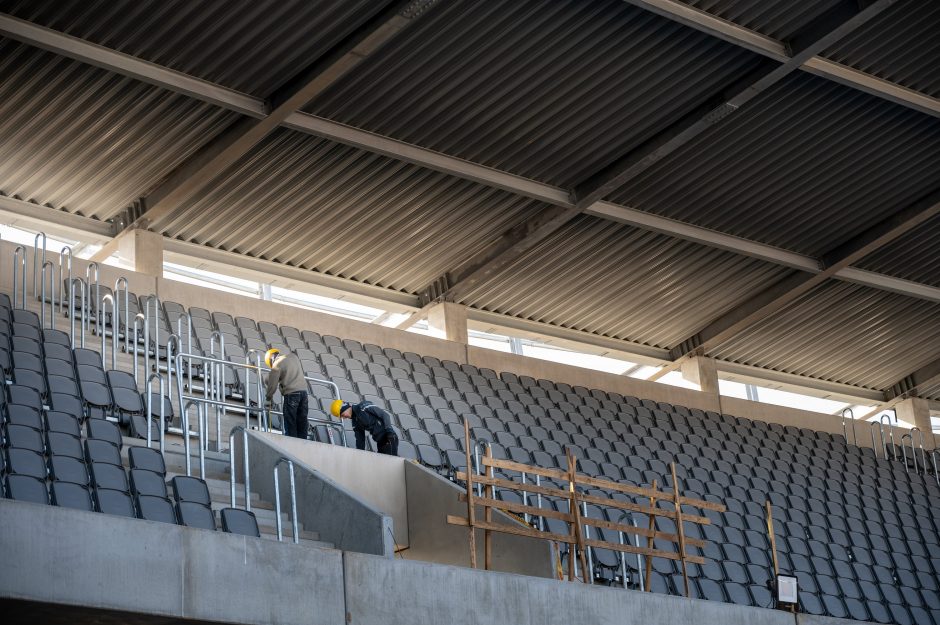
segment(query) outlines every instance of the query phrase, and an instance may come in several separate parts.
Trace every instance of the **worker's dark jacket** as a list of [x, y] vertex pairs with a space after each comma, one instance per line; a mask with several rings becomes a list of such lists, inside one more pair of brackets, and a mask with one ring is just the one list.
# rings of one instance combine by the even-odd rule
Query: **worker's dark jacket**
[[392, 428], [390, 415], [384, 410], [367, 401], [351, 405], [352, 419], [356, 442], [356, 447], [361, 450], [365, 449], [365, 432], [368, 431], [377, 445], [386, 435], [395, 433]]

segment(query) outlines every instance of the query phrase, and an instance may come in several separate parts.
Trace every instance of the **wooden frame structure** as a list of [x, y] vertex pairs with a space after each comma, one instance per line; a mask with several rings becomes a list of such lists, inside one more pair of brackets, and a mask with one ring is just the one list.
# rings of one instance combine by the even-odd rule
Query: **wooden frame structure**
[[[591, 547], [644, 556], [646, 560], [646, 587], [648, 591], [652, 568], [651, 558], [657, 557], [681, 561], [686, 595], [690, 596], [687, 563], [704, 564], [704, 557], [687, 554], [687, 547], [706, 547], [706, 540], [685, 537], [683, 523], [710, 524], [708, 517], [683, 513], [680, 506], [688, 505], [724, 513], [726, 507], [722, 504], [684, 497], [680, 495], [674, 462], [671, 466], [672, 492], [658, 490], [655, 479], [650, 489], [588, 476], [576, 472], [576, 457], [566, 448], [567, 469], [550, 469], [494, 458], [488, 445], [479, 465], [485, 474], [476, 474], [473, 470], [469, 425], [464, 422], [465, 448], [468, 471], [457, 472], [456, 478], [466, 482], [466, 493], [461, 493], [460, 499], [467, 503], [467, 517], [447, 515], [448, 524], [469, 527], [470, 567], [477, 568], [476, 529], [484, 529], [484, 569], [489, 570], [492, 565], [492, 532], [506, 533], [568, 544], [577, 551], [584, 583], [588, 583], [586, 549]], [[646, 514], [650, 520], [646, 528], [582, 516], [580, 505], [586, 503]], [[494, 509], [509, 514], [526, 514], [568, 522], [569, 532], [564, 534], [539, 530], [525, 524], [507, 525], [493, 522], [492, 513]], [[496, 487], [568, 500], [568, 513], [494, 498]], [[596, 527], [647, 538], [647, 547], [584, 538], [584, 526]], [[495, 468], [567, 482], [567, 490], [498, 478], [494, 474]], [[649, 498], [646, 505], [579, 492], [580, 485]], [[656, 516], [672, 518], [677, 526], [675, 535], [655, 530]], [[654, 548], [656, 538], [677, 544], [678, 552], [672, 552]], [[570, 551], [568, 561], [568, 580], [576, 580], [574, 551]], [[656, 503], [668, 500], [673, 506], [673, 510], [660, 509]], [[484, 508], [484, 520], [477, 519], [476, 505]], [[474, 492], [475, 487], [482, 487], [482, 496]]]

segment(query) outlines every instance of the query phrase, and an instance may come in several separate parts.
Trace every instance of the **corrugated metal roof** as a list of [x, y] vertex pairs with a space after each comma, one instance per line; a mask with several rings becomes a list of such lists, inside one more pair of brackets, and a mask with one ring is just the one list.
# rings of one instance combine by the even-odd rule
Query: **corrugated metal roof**
[[696, 138], [690, 145], [664, 159], [613, 194], [613, 201], [646, 211], [810, 255], [822, 254], [938, 188], [940, 167], [940, 120], [921, 114], [807, 74], [796, 74]]
[[940, 97], [940, 2], [925, 2], [921, 0], [902, 0], [824, 53], [823, 56], [892, 82], [935, 97]]
[[289, 130], [278, 130], [215, 181], [210, 189], [183, 211], [159, 224], [168, 236], [416, 294], [437, 277], [463, 262], [518, 222], [545, 208], [542, 203]]
[[577, 2], [494, 0], [487, 2], [442, 2], [406, 32], [311, 104], [306, 110], [338, 121], [552, 184], [572, 187], [716, 93], [760, 61], [755, 55], [617, 0]]
[[748, 329], [712, 352], [715, 357], [725, 360], [874, 389], [884, 389], [940, 356], [940, 305], [862, 286], [830, 280], [801, 298], [786, 309]]
[[901, 238], [862, 260], [856, 266], [863, 269], [913, 281], [940, 287], [940, 216], [936, 216]]
[[106, 221], [150, 190], [172, 170], [234, 119], [234, 115], [191, 99], [8, 40], [0, 39], [0, 192]]
[[468, 293], [462, 302], [481, 309], [659, 347], [671, 347], [701, 327], [704, 321], [718, 316], [786, 274], [788, 270], [772, 264], [584, 215], [549, 238], [495, 276], [492, 280]]
[[185, 0], [162, 0], [156, 3], [132, 0], [0, 0], [0, 11], [183, 72], [261, 97], [268, 97], [282, 84], [320, 56], [359, 23], [381, 8], [381, 4], [367, 0], [284, 0], [255, 2], [246, 0], [204, 2]]
[[801, 0], [797, 2], [789, 0], [680, 0], [684, 3], [779, 40], [787, 40], [802, 28], [839, 4], [843, 0]]

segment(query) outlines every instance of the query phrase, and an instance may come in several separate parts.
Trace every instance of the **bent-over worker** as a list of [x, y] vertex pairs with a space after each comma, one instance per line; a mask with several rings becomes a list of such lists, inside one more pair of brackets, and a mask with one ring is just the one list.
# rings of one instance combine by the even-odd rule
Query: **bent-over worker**
[[369, 432], [374, 440], [378, 453], [388, 455], [397, 456], [399, 439], [391, 424], [391, 416], [384, 410], [368, 401], [353, 404], [337, 399], [331, 404], [331, 413], [336, 417], [352, 420], [357, 449], [365, 450], [365, 431]]
[[271, 369], [266, 381], [266, 409], [270, 410], [274, 394], [279, 388], [283, 397], [282, 413], [283, 417], [283, 430], [285, 435], [303, 439], [307, 439], [307, 416], [308, 408], [307, 385], [301, 363], [296, 355], [292, 353], [282, 354], [278, 349], [269, 349], [265, 355], [265, 362]]

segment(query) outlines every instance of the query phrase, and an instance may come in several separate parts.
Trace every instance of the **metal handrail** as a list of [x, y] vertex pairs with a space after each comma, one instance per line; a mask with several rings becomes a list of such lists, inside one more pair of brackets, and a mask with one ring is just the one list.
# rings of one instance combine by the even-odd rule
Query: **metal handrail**
[[903, 454], [903, 461], [905, 470], [909, 473], [909, 466], [907, 460], [907, 455], [906, 450], [907, 448], [904, 443], [905, 439], [909, 439], [911, 443], [912, 454], [914, 462], [915, 474], [918, 473], [916, 454], [913, 437], [910, 433], [902, 435], [900, 440]]
[[[144, 361], [145, 373], [149, 374], [151, 370], [150, 359], [150, 309], [151, 301], [154, 302], [155, 315], [156, 319], [154, 326], [154, 341], [155, 345], [154, 356], [156, 364], [156, 368], [159, 369], [159, 302], [156, 296], [153, 295], [147, 298], [144, 313]], [[135, 342], [137, 338], [135, 335]]]
[[[88, 296], [88, 307], [83, 307], [83, 315], [90, 315], [92, 308], [91, 304], [92, 294], [92, 282], [91, 280], [92, 270], [94, 270], [94, 306], [96, 325], [96, 332], [100, 329], [102, 325], [98, 316], [100, 313], [100, 296], [99, 267], [97, 262], [92, 261], [87, 264], [85, 278]], [[89, 328], [90, 326], [90, 318], [89, 320]]]
[[851, 408], [845, 408], [842, 412], [842, 421], [844, 437], [848, 444], [847, 429], [847, 420], [846, 415], [848, 412], [848, 419], [851, 423], [853, 438], [853, 444], [857, 447], [857, 433], [855, 427], [855, 420], [854, 413]]
[[140, 367], [139, 360], [140, 356], [139, 351], [139, 346], [137, 338], [140, 328], [140, 322], [143, 320], [145, 324], [145, 316], [141, 313], [136, 313], [133, 326], [133, 333], [134, 337], [132, 355], [133, 353], [134, 371], [134, 378], [136, 383], [139, 379], [139, 375], [138, 371]]
[[199, 452], [200, 477], [205, 480], [205, 439], [204, 434], [205, 426], [204, 422], [205, 406], [198, 397], [186, 397], [188, 401], [184, 404], [180, 400], [181, 408], [181, 422], [184, 439], [184, 453], [186, 457], [185, 462], [186, 472], [187, 476], [191, 476], [191, 447], [188, 409], [195, 404], [197, 409]]
[[[85, 302], [85, 283], [81, 278], [73, 279], [70, 278], [68, 298], [69, 300], [68, 314], [70, 322], [70, 344], [71, 348], [75, 349], [75, 308], [74, 287], [76, 281], [81, 285], [81, 304], [84, 309]], [[80, 338], [80, 347], [85, 348], [85, 323], [87, 315], [83, 313], [79, 324]]]
[[[641, 573], [644, 569], [641, 553], [636, 553], [637, 575], [639, 582], [639, 588], [641, 592], [645, 592], [645, 582], [644, 577]], [[628, 588], [627, 581], [626, 552], [620, 552], [621, 568], [621, 572], [624, 590]], [[638, 527], [634, 517], [631, 511], [623, 511], [618, 519], [617, 523], [620, 525], [625, 517], [629, 517], [630, 523], [634, 528]], [[618, 531], [620, 545], [626, 544], [625, 539], [625, 535], [623, 531]], [[634, 534], [634, 540], [635, 546], [639, 549], [640, 547], [638, 534]]]
[[877, 450], [878, 448], [875, 440], [874, 429], [877, 425], [881, 441], [881, 448], [886, 460], [888, 458], [887, 454], [887, 450], [883, 427], [883, 421], [872, 421], [870, 424], [870, 431], [872, 442], [872, 447], [875, 452], [875, 456], [877, 459]]
[[940, 486], [940, 471], [938, 471], [938, 457], [940, 457], [940, 450], [934, 449], [931, 453], [931, 457], [935, 476], [938, 486]]
[[153, 373], [148, 377], [146, 386], [147, 390], [146, 399], [147, 421], [147, 448], [152, 447], [152, 399], [153, 395], [152, 390], [152, 382], [155, 377], [158, 381], [158, 390], [160, 398], [160, 403], [159, 414], [160, 418], [159, 447], [161, 455], [165, 455], [165, 412], [163, 399], [165, 391], [164, 378], [157, 373]]
[[[225, 342], [224, 335], [218, 329], [210, 333], [210, 347], [209, 352], [212, 357], [216, 356], [215, 349], [215, 340], [218, 336], [219, 346], [219, 362], [212, 363], [211, 374], [207, 381], [212, 383], [212, 395], [222, 401], [226, 399], [225, 388], [225, 369], [228, 363], [225, 352]], [[216, 451], [221, 451], [221, 436], [220, 436], [222, 420], [225, 413], [224, 402], [221, 406], [215, 405], [217, 431], [216, 444]], [[204, 381], [203, 388], [205, 397], [209, 395], [209, 385]]]
[[294, 468], [293, 462], [289, 459], [285, 457], [281, 457], [275, 464], [273, 469], [276, 513], [276, 523], [277, 537], [278, 541], [282, 541], [283, 536], [281, 512], [281, 504], [279, 478], [278, 471], [281, 464], [286, 463], [288, 467], [291, 505], [291, 516], [293, 539], [294, 544], [299, 544], [299, 526], [297, 510], [296, 492]]
[[241, 431], [243, 435], [243, 451], [244, 465], [243, 469], [245, 496], [245, 510], [251, 512], [250, 493], [250, 474], [248, 448], [248, 429], [239, 425], [232, 428], [229, 439], [230, 473], [230, 483], [231, 505], [232, 509], [236, 507], [235, 457], [234, 448], [235, 436], [237, 432]]
[[[180, 340], [178, 335], [172, 332], [167, 339], [167, 373], [168, 397], [172, 406], [173, 396], [173, 389], [174, 385], [172, 379], [176, 372], [170, 364], [175, 356], [175, 354], [180, 352]], [[174, 349], [170, 349], [172, 345]]]
[[[474, 466], [472, 470], [479, 475], [485, 475], [485, 470], [481, 464], [480, 459], [481, 447], [489, 447], [490, 443], [485, 440], [479, 440], [474, 442], [474, 452], [473, 456]], [[482, 484], [478, 482], [477, 485], [477, 497], [483, 497]]]
[[[68, 270], [68, 284], [71, 284], [72, 276], [72, 267], [73, 251], [71, 247], [67, 245], [60, 250], [59, 257], [59, 273], [58, 282], [61, 284], [65, 284], [63, 273], [63, 266], [67, 266]], [[66, 307], [65, 309], [64, 293], [63, 296], [60, 300], [60, 314], [65, 314]], [[67, 257], [67, 264], [65, 260]]]
[[[893, 458], [896, 462], [898, 460], [897, 449], [894, 441], [893, 430], [893, 426], [890, 417], [886, 414], [882, 414], [880, 420], [883, 423], [887, 423], [889, 439]], [[885, 455], [885, 459], [888, 459], [886, 451]]]
[[[926, 452], [925, 447], [925, 438], [923, 432], [920, 428], [915, 426], [910, 429], [910, 435], [912, 439], [912, 447], [916, 440], [915, 433], [919, 435], [920, 441], [920, 446], [923, 469], [926, 475], [928, 469]], [[915, 458], [915, 470], [916, 468], [916, 456]]]
[[54, 330], [56, 327], [56, 267], [52, 261], [45, 261], [42, 266], [40, 284], [41, 282], [40, 307], [40, 320], [42, 328], [46, 328], [46, 311], [47, 305], [46, 298], [47, 294], [46, 292], [47, 282], [50, 283], [51, 295], [50, 328]]
[[[105, 362], [107, 332], [103, 325], [100, 327], [101, 347], [101, 353], [102, 367], [105, 368], [106, 360]], [[114, 298], [109, 294], [104, 296], [101, 300], [100, 308], [102, 313], [102, 319], [105, 318], [107, 303], [110, 302], [112, 310], [112, 319], [114, 315]], [[111, 343], [112, 349], [112, 360], [111, 369], [116, 369], [117, 353], [114, 331], [112, 334], [112, 339]]]
[[[586, 547], [587, 564], [588, 566], [587, 575], [592, 585], [595, 579], [594, 574], [593, 551], [590, 547]], [[582, 528], [585, 534], [585, 540], [591, 540], [590, 525], [585, 523]], [[582, 518], [587, 518], [587, 502], [582, 502], [581, 508]]]
[[[13, 255], [13, 304], [14, 308], [26, 308], [26, 282], [27, 278], [26, 257], [26, 250], [24, 246], [19, 245], [14, 248]], [[17, 306], [17, 291], [20, 290], [20, 306]], [[18, 271], [18, 259], [19, 265], [21, 271]]]
[[[115, 282], [113, 292], [115, 299], [114, 319], [112, 323], [112, 332], [115, 337], [120, 337], [120, 325], [121, 314], [123, 311], [124, 319], [123, 329], [124, 333], [124, 350], [127, 354], [130, 350], [130, 344], [131, 338], [129, 335], [130, 330], [129, 319], [129, 288], [127, 279], [124, 277], [118, 277]], [[119, 295], [122, 291], [121, 286], [123, 282], [123, 310], [121, 304], [121, 299]], [[138, 340], [135, 334], [134, 341]]]
[[[46, 254], [47, 240], [44, 232], [38, 232], [34, 238], [33, 259], [33, 297], [39, 296], [39, 279], [40, 267], [46, 263]], [[40, 238], [42, 241], [42, 249], [41, 264], [39, 260], [39, 244]], [[25, 299], [24, 306], [25, 308]]]

